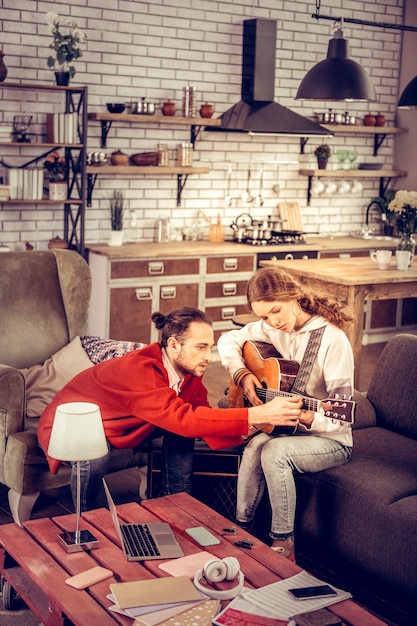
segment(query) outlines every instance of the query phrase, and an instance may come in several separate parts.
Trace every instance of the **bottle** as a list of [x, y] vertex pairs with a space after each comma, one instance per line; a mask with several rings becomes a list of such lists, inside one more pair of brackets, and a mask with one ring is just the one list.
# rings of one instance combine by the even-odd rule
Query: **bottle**
[[157, 233], [156, 238], [157, 242], [164, 243], [170, 241], [170, 221], [168, 217], [164, 218], [160, 218], [157, 222]]

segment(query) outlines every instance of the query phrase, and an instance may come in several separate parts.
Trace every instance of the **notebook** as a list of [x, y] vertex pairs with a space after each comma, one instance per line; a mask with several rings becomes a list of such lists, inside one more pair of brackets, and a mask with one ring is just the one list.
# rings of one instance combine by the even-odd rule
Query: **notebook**
[[119, 521], [115, 505], [105, 480], [103, 477], [103, 484], [109, 508], [113, 521], [115, 529], [120, 541], [125, 556], [128, 561], [138, 561], [156, 559], [163, 559], [180, 557], [184, 556], [184, 552], [177, 542], [169, 524], [162, 522], [157, 522], [138, 524], [126, 524]]

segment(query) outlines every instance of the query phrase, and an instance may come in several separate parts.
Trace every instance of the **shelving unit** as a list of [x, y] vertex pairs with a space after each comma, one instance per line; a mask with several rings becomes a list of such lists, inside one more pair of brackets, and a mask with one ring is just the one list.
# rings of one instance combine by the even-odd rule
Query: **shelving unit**
[[[380, 147], [387, 136], [406, 132], [405, 130], [397, 127], [383, 126], [378, 127], [374, 126], [340, 124], [332, 124], [320, 123], [321, 126], [336, 135], [369, 135], [374, 137], [373, 156], [377, 156]], [[300, 153], [304, 155], [304, 150], [309, 138], [301, 138], [300, 143]]]
[[[65, 94], [65, 113], [78, 113], [78, 124], [77, 131], [80, 142], [76, 144], [63, 143], [39, 142], [22, 143], [18, 142], [9, 142], [3, 145], [8, 147], [31, 148], [39, 148], [43, 152], [18, 167], [23, 169], [42, 160], [53, 150], [63, 149], [65, 153], [66, 167], [68, 174], [68, 196], [66, 200], [57, 201], [48, 199], [34, 200], [9, 200], [1, 203], [9, 205], [64, 205], [64, 218], [63, 235], [69, 247], [84, 255], [85, 227], [86, 177], [85, 141], [87, 130], [87, 97], [88, 89], [84, 86], [61, 86], [32, 83], [10, 83], [4, 82], [0, 84], [0, 89], [10, 89], [24, 91], [50, 91]], [[2, 159], [1, 164], [7, 168], [12, 167]]]
[[379, 196], [384, 196], [390, 182], [392, 178], [397, 178], [407, 176], [407, 171], [397, 170], [369, 169], [365, 170], [356, 169], [350, 170], [306, 169], [301, 169], [298, 173], [303, 176], [308, 176], [307, 204], [310, 205], [312, 180], [314, 177], [335, 178], [379, 178], [380, 182], [379, 191]]
[[[190, 127], [190, 138], [193, 148], [203, 126], [221, 126], [221, 120], [208, 118], [193, 118], [177, 116], [149, 115], [124, 113], [116, 114], [93, 112], [88, 114], [88, 120], [101, 122], [101, 147], [106, 148], [108, 134], [114, 122], [120, 122], [138, 124], [180, 125]], [[181, 196], [189, 175], [209, 173], [209, 168], [172, 166], [168, 167], [152, 166], [116, 166], [103, 165], [99, 166], [87, 166], [87, 206], [91, 206], [92, 196], [98, 175], [125, 175], [133, 177], [139, 175], [153, 176], [172, 175], [177, 175], [177, 206], [181, 206]]]

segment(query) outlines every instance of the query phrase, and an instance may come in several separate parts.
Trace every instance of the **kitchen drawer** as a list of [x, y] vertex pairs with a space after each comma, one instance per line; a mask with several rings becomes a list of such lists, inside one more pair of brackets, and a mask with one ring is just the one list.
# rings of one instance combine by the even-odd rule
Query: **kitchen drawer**
[[253, 272], [255, 268], [255, 255], [240, 256], [228, 255], [230, 256], [208, 257], [207, 260], [207, 274], [214, 274], [228, 272]]
[[241, 304], [229, 305], [205, 307], [205, 311], [208, 316], [212, 322], [227, 321], [231, 320], [237, 315], [246, 314], [250, 313], [247, 304]]
[[150, 343], [151, 337], [150, 331], [151, 327], [150, 317], [154, 309], [154, 299], [153, 288], [149, 286], [144, 287], [112, 289], [110, 293], [109, 336], [113, 339], [118, 340]]
[[230, 281], [211, 283], [206, 283], [206, 298], [226, 298], [234, 296], [246, 296], [248, 280], [242, 281]]
[[174, 309], [186, 306], [198, 308], [198, 303], [199, 287], [198, 283], [189, 283], [185, 284], [168, 284], [160, 286], [159, 291], [159, 311], [165, 315]]
[[141, 277], [162, 276], [178, 276], [199, 274], [200, 260], [197, 258], [189, 258], [185, 259], [164, 259], [121, 261], [112, 261], [111, 266], [111, 280]]

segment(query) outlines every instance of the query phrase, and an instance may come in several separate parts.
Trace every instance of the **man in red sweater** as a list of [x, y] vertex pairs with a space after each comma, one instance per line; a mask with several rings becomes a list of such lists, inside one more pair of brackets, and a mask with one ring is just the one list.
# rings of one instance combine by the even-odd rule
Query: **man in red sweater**
[[[166, 316], [158, 312], [152, 314], [152, 320], [161, 332], [161, 342], [101, 363], [78, 374], [57, 394], [40, 417], [38, 429], [38, 440], [47, 457], [51, 472], [56, 473], [61, 462], [47, 455], [51, 431], [57, 406], [67, 402], [94, 402], [100, 407], [105, 432], [109, 448], [134, 448], [155, 435], [155, 428], [164, 430], [163, 495], [190, 490], [194, 441], [195, 437], [202, 437], [211, 448], [218, 449], [242, 444], [242, 438], [266, 423], [276, 425], [296, 425], [301, 413], [301, 400], [294, 398], [276, 398], [265, 405], [235, 409], [211, 409], [207, 399], [207, 391], [202, 382], [202, 377], [211, 357], [211, 349], [214, 344], [214, 334], [210, 321], [204, 313], [192, 307], [184, 307], [173, 311]], [[108, 455], [97, 460], [81, 463], [81, 511], [94, 508], [101, 488], [101, 478], [107, 473]], [[71, 489], [75, 498], [76, 469], [75, 462], [72, 466]]]

